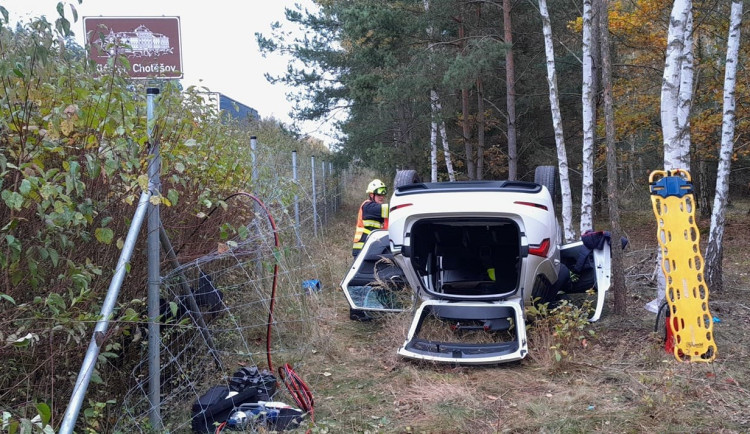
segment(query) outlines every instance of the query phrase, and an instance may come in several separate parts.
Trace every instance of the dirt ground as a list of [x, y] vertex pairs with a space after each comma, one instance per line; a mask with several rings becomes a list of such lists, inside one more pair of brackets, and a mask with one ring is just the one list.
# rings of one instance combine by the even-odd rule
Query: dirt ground
[[[664, 349], [663, 340], [655, 329], [656, 315], [643, 308], [655, 295], [656, 224], [650, 208], [623, 213], [623, 229], [630, 242], [624, 253], [628, 305], [625, 317], [612, 314], [612, 294], [607, 294], [607, 305], [601, 320], [585, 327], [586, 339], [566, 345], [567, 355], [557, 362], [552, 347], [559, 344], [551, 333], [530, 333], [529, 354], [522, 362], [489, 366], [458, 366], [410, 361], [397, 356], [396, 351], [403, 342], [412, 316], [402, 313], [366, 323], [349, 321], [347, 301], [337, 286], [350, 264], [349, 239], [353, 220], [344, 218], [333, 226], [320, 248], [331, 254], [330, 275], [323, 278], [328, 290], [321, 295], [321, 312], [318, 330], [320, 338], [304, 375], [315, 393], [316, 411], [313, 432], [410, 433], [584, 433], [593, 432], [620, 433], [660, 432], [727, 433], [750, 432], [750, 413], [746, 410], [750, 397], [750, 370], [747, 364], [750, 341], [750, 253], [745, 243], [750, 237], [748, 203], [730, 207], [724, 242], [724, 290], [710, 292], [710, 312], [715, 318], [713, 333], [718, 355], [713, 363], [679, 362]], [[705, 249], [708, 221], [700, 221], [701, 249]]]

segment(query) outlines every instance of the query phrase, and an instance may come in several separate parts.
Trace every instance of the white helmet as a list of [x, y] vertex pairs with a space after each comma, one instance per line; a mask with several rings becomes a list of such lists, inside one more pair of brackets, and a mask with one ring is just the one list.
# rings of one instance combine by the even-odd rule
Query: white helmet
[[374, 179], [369, 183], [367, 188], [366, 193], [370, 194], [371, 193], [381, 195], [386, 195], [387, 191], [386, 185], [379, 179]]

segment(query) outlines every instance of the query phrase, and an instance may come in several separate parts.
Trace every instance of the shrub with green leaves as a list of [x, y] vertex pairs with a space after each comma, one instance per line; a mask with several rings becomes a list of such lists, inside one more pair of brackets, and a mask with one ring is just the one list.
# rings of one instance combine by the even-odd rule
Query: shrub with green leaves
[[[303, 184], [291, 182], [290, 152], [297, 149], [302, 159], [327, 151], [322, 145], [300, 140], [273, 121], [240, 122], [221, 117], [203, 102], [205, 89], [190, 88], [183, 91], [177, 81], [158, 82], [132, 81], [122, 74], [127, 59], [112, 59], [107, 73], [98, 73], [83, 49], [70, 39], [70, 21], [62, 15], [66, 6], [75, 14], [72, 2], [59, 5], [60, 18], [52, 24], [42, 17], [11, 29], [7, 11], [0, 6], [0, 223], [0, 357], [5, 368], [0, 376], [0, 407], [8, 423], [29, 420], [37, 413], [37, 402], [67, 402], [118, 259], [141, 192], [148, 188], [147, 169], [151, 144], [160, 144], [162, 160], [161, 193], [151, 201], [161, 205], [162, 222], [175, 245], [189, 245], [183, 253], [196, 255], [213, 241], [236, 235], [241, 228], [231, 221], [201, 225], [214, 208], [227, 206], [222, 199], [241, 189], [265, 196], [268, 204], [280, 211], [288, 209], [294, 196], [305, 192]], [[146, 263], [145, 236], [140, 236], [113, 320], [121, 326], [110, 329], [109, 339], [143, 317], [132, 306], [143, 306], [132, 301], [145, 299]], [[160, 86], [150, 139], [147, 133], [146, 86]], [[261, 171], [253, 182], [249, 137], [255, 134], [264, 146], [258, 153]], [[112, 388], [90, 388], [88, 396], [93, 403], [110, 402]], [[116, 383], [126, 371], [105, 374], [97, 369], [92, 381]], [[95, 423], [105, 427], [109, 406], [96, 406]], [[65, 408], [51, 408], [52, 421]], [[114, 351], [101, 364], [119, 356]], [[201, 228], [189, 233], [184, 228]]]
[[[563, 300], [550, 309], [549, 303], [534, 303], [526, 308], [526, 314], [532, 324], [529, 329], [530, 341], [530, 356], [537, 361], [556, 363], [575, 360], [576, 354], [579, 350], [587, 346], [587, 339], [596, 335], [590, 324], [589, 319], [593, 310], [591, 293], [579, 307], [568, 300]], [[549, 360], [547, 356], [552, 356]]]

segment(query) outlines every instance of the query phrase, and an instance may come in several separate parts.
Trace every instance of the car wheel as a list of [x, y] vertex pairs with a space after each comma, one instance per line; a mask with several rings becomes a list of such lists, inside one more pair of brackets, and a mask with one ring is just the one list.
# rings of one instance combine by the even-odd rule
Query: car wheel
[[408, 170], [397, 170], [393, 185], [395, 189], [396, 188], [407, 185], [412, 184], [419, 183], [420, 179], [416, 171], [410, 169]]
[[535, 170], [534, 182], [546, 187], [550, 193], [553, 202], [556, 206], [558, 201], [559, 180], [557, 174], [557, 166], [538, 166]]
[[[546, 187], [550, 193], [553, 206], [556, 212], [555, 214], [559, 217], [562, 206], [562, 202], [560, 196], [559, 178], [556, 166], [538, 166], [535, 170], [534, 182]], [[561, 227], [559, 219], [556, 219], [557, 225], [557, 236], [556, 241], [560, 244], [562, 235]]]

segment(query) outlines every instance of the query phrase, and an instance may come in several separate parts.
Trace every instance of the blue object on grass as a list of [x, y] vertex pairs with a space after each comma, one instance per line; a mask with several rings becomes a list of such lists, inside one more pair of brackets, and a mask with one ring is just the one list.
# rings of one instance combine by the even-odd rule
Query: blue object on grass
[[308, 293], [316, 292], [321, 290], [321, 283], [319, 280], [315, 279], [309, 279], [311, 280], [306, 280], [302, 282], [303, 289]]

